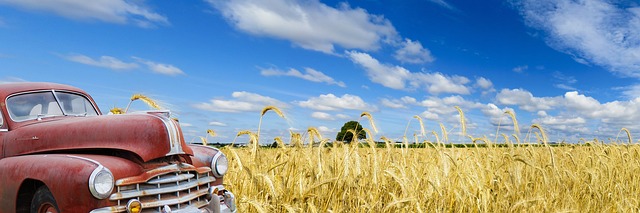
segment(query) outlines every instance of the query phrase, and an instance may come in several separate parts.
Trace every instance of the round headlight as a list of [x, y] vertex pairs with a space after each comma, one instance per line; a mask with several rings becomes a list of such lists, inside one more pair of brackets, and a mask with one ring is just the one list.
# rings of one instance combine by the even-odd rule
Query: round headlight
[[227, 172], [228, 168], [228, 160], [226, 156], [220, 151], [218, 151], [213, 158], [211, 168], [213, 172], [215, 177], [220, 177], [224, 176]]
[[111, 193], [114, 187], [114, 178], [111, 172], [107, 168], [100, 166], [93, 171], [89, 179], [89, 187], [91, 194], [95, 197], [99, 199], [104, 199], [108, 197]]

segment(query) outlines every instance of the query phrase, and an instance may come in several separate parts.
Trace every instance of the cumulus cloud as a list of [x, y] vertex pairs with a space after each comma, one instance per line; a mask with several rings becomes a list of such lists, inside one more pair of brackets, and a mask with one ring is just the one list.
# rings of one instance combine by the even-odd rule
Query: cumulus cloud
[[427, 91], [433, 94], [447, 93], [462, 94], [470, 94], [470, 89], [465, 85], [471, 81], [467, 78], [462, 76], [448, 76], [441, 73], [423, 73], [425, 72], [415, 73], [411, 72], [403, 67], [384, 64], [380, 63], [377, 59], [373, 58], [369, 54], [355, 51], [347, 51], [346, 54], [353, 62], [363, 67], [371, 81], [393, 89], [410, 89], [423, 88]]
[[311, 115], [312, 118], [315, 118], [321, 120], [335, 120], [335, 117], [328, 113], [324, 112], [313, 112]]
[[587, 120], [581, 117], [575, 117], [553, 116], [546, 116], [539, 118], [535, 119], [531, 122], [543, 125], [545, 129], [546, 128], [552, 130], [560, 131], [571, 134], [572, 133], [586, 134], [591, 133], [586, 125], [587, 124]]
[[427, 63], [434, 61], [435, 59], [431, 54], [431, 52], [427, 49], [425, 49], [419, 41], [413, 41], [409, 39], [405, 39], [405, 41], [401, 43], [400, 48], [395, 53], [394, 57], [398, 60], [404, 63], [420, 64]]
[[227, 21], [241, 31], [256, 35], [288, 40], [303, 48], [332, 54], [337, 46], [350, 49], [373, 50], [380, 48], [381, 43], [397, 39], [397, 33], [390, 21], [381, 16], [370, 14], [365, 10], [360, 8], [352, 8], [346, 3], [340, 4], [338, 8], [331, 7], [317, 0], [302, 1], [298, 0], [273, 0], [269, 1], [257, 0], [207, 0], [214, 8], [220, 11]]
[[193, 107], [197, 109], [212, 111], [217, 112], [230, 112], [234, 113], [243, 112], [259, 112], [266, 106], [272, 105], [281, 108], [287, 108], [288, 105], [276, 99], [270, 97], [244, 91], [238, 92], [232, 92], [232, 100], [217, 99], [213, 99], [208, 102], [194, 104]]
[[640, 128], [640, 124], [636, 123], [640, 118], [640, 97], [625, 101], [614, 101], [602, 103], [592, 97], [581, 94], [575, 91], [566, 92], [563, 96], [547, 97], [536, 97], [526, 90], [516, 89], [503, 89], [500, 93], [496, 95], [496, 99], [500, 104], [516, 106], [520, 109], [530, 112], [535, 112], [540, 117], [532, 121], [546, 125], [556, 130], [573, 133], [588, 133], [589, 127], [598, 126], [598, 129], [605, 130], [610, 130], [623, 127], [632, 128]]
[[604, 0], [576, 1], [570, 0], [523, 0], [516, 3], [527, 24], [532, 27], [543, 30], [548, 34], [547, 42], [551, 47], [568, 54], [575, 58], [577, 62], [597, 64], [622, 75], [640, 78], [640, 8], [637, 4], [612, 2]]
[[79, 20], [95, 20], [112, 23], [123, 24], [134, 24], [143, 27], [151, 27], [160, 24], [169, 24], [166, 17], [150, 10], [142, 5], [136, 4], [141, 1], [113, 0], [93, 0], [89, 1], [79, 0], [0, 0], [0, 5], [7, 5], [33, 11], [39, 11], [50, 12], [68, 18]]
[[480, 88], [483, 90], [482, 93], [484, 95], [491, 93], [496, 91], [494, 87], [492, 82], [490, 80], [483, 77], [480, 77], [476, 79], [476, 83], [475, 86]]
[[182, 70], [174, 66], [169, 64], [165, 64], [152, 61], [136, 57], [132, 57], [135, 59], [139, 62], [146, 65], [152, 72], [165, 75], [170, 75], [172, 76], [185, 74]]
[[506, 105], [517, 105], [521, 109], [526, 111], [533, 112], [541, 110], [546, 110], [553, 109], [563, 103], [561, 97], [534, 97], [532, 93], [528, 91], [520, 89], [503, 89], [496, 95], [496, 99], [498, 103]]
[[128, 70], [137, 68], [140, 66], [136, 63], [130, 62], [131, 63], [124, 62], [114, 57], [110, 56], [102, 56], [98, 59], [94, 59], [85, 55], [73, 54], [75, 55], [61, 56], [65, 59], [74, 62], [94, 66], [106, 68], [114, 70]]
[[[516, 113], [515, 112], [512, 108], [506, 107], [501, 109], [493, 103], [489, 103], [481, 107], [481, 111], [484, 115], [488, 117], [491, 124], [495, 126], [501, 125], [502, 126], [506, 126], [513, 123], [511, 119], [508, 115], [505, 114], [506, 111], [511, 111], [512, 113]], [[509, 128], [511, 127], [506, 127]]]
[[303, 73], [295, 69], [289, 69], [289, 71], [284, 71], [276, 69], [271, 68], [267, 69], [261, 69], [261, 75], [266, 76], [288, 76], [300, 78], [305, 80], [314, 82], [325, 83], [331, 85], [335, 84], [341, 87], [346, 87], [345, 83], [341, 81], [335, 81], [332, 77], [328, 76], [322, 72], [316, 70], [311, 68], [305, 68]]
[[319, 97], [313, 97], [306, 101], [302, 101], [298, 102], [298, 105], [305, 108], [309, 108], [314, 110], [327, 111], [332, 111], [344, 109], [351, 110], [376, 111], [376, 107], [365, 102], [358, 96], [348, 94], [338, 97], [333, 94], [328, 94], [324, 95], [320, 95]]
[[382, 98], [381, 100], [381, 104], [386, 107], [396, 109], [403, 108], [407, 108], [407, 106], [399, 100], [393, 100], [385, 98]]

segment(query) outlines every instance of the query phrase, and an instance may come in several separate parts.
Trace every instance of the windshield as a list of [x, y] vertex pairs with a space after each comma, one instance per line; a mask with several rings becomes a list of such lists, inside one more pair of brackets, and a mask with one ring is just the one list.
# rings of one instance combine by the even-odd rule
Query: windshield
[[38, 92], [22, 94], [9, 97], [6, 102], [9, 114], [12, 120], [17, 121], [22, 121], [54, 116], [76, 116], [97, 115], [97, 113], [90, 101], [89, 101], [83, 96], [77, 94], [64, 92], [55, 92], [55, 96], [53, 91], [44, 91], [42, 92]]

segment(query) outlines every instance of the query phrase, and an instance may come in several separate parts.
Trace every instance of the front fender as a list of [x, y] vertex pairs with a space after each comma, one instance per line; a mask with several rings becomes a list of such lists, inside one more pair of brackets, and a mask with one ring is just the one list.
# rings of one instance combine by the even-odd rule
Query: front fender
[[[205, 166], [210, 168], [214, 156], [219, 152], [221, 152], [219, 149], [208, 146], [199, 145], [193, 144], [189, 144], [189, 146], [193, 152], [193, 156], [191, 156], [192, 162], [193, 165], [197, 167], [203, 167]], [[215, 184], [218, 185], [222, 185], [223, 181], [223, 178], [216, 178]]]
[[129, 176], [142, 172], [141, 166], [125, 159], [110, 156], [90, 155], [76, 155], [50, 154], [48, 155], [30, 155], [5, 158], [0, 160], [0, 212], [14, 212], [16, 208], [16, 201], [19, 188], [25, 180], [30, 179], [44, 183], [51, 191], [56, 201], [59, 208], [69, 212], [88, 212], [95, 208], [110, 205], [108, 199], [100, 200], [91, 195], [89, 188], [89, 178], [94, 169], [101, 165], [109, 169], [113, 174], [116, 180], [120, 178]]

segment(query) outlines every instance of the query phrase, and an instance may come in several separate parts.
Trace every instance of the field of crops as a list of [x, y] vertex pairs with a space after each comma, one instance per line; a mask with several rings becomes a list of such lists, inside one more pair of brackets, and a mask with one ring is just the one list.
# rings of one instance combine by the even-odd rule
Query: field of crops
[[230, 169], [225, 181], [229, 189], [236, 193], [240, 212], [638, 212], [640, 204], [637, 196], [640, 192], [640, 145], [602, 145], [594, 143], [588, 145], [574, 145], [558, 147], [534, 146], [525, 147], [451, 148], [371, 148], [346, 145], [335, 147], [292, 147], [268, 149], [224, 148], [230, 159]]
[[[437, 138], [435, 131], [436, 141], [417, 141], [422, 147], [409, 148], [406, 138], [403, 145], [398, 146], [388, 141], [381, 147], [371, 139], [347, 144], [336, 142], [326, 144], [329, 140], [319, 138], [320, 143], [309, 145], [318, 131], [313, 128], [308, 129], [309, 138], [305, 144], [299, 133], [292, 133], [290, 143], [285, 145], [279, 137], [275, 139], [278, 143], [278, 148], [259, 148], [256, 144], [260, 132], [240, 131], [237, 136], [249, 135], [249, 147], [225, 147], [221, 150], [229, 156], [230, 166], [225, 182], [226, 187], [235, 193], [240, 212], [636, 212], [640, 211], [640, 144], [633, 143], [628, 130], [622, 129], [628, 136], [627, 142], [614, 141], [582, 140], [573, 144], [549, 146], [543, 128], [534, 124], [536, 142], [532, 144], [520, 144], [519, 138], [514, 133], [514, 143], [503, 133], [504, 143], [498, 144], [492, 143], [490, 139], [469, 137], [471, 142], [468, 147], [450, 148]], [[267, 107], [262, 111], [262, 115], [271, 110], [284, 117], [277, 108]], [[371, 121], [370, 126], [376, 129], [371, 115], [365, 112], [361, 117], [367, 117]], [[464, 113], [460, 111], [462, 135], [464, 135]], [[510, 115], [517, 126], [514, 113], [504, 112]], [[447, 134], [443, 131], [441, 138], [446, 138]], [[369, 135], [371, 130], [364, 129]]]

